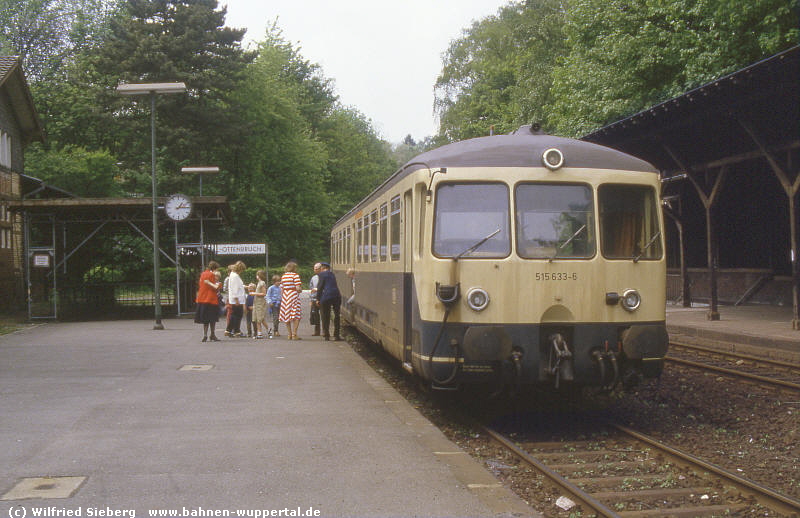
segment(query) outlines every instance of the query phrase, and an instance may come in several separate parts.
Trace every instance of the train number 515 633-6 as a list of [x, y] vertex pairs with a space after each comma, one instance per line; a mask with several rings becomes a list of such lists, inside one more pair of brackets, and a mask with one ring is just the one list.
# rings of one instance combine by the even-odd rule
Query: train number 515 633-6
[[578, 274], [574, 272], [570, 273], [566, 272], [552, 272], [554, 273], [537, 272], [535, 275], [535, 281], [578, 281]]

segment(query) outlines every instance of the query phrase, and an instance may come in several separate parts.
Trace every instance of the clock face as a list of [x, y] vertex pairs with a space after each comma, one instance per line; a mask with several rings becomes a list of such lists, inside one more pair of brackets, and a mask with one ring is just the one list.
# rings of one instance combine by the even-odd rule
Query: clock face
[[187, 219], [191, 213], [192, 209], [192, 204], [188, 196], [181, 194], [174, 194], [168, 198], [165, 205], [165, 209], [167, 216], [176, 221], [181, 221]]

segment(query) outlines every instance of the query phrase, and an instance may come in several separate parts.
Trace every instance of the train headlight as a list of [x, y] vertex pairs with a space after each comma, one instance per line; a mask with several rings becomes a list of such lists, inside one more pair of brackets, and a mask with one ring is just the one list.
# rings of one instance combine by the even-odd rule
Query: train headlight
[[544, 151], [542, 155], [542, 161], [545, 166], [546, 167], [551, 170], [554, 171], [562, 167], [564, 163], [564, 157], [562, 152], [558, 149], [554, 148], [551, 148]]
[[467, 303], [471, 309], [477, 311], [481, 311], [485, 309], [488, 305], [490, 300], [488, 293], [484, 290], [480, 288], [473, 288], [469, 290], [467, 297]]
[[623, 292], [621, 300], [622, 307], [626, 310], [631, 312], [637, 310], [641, 303], [641, 297], [638, 291], [634, 289], [628, 289]]

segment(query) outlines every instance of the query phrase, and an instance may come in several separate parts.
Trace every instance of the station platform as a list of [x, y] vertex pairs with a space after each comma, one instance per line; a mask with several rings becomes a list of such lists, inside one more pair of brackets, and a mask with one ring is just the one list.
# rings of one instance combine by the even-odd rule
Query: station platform
[[12, 518], [48, 517], [137, 516], [405, 516], [539, 516], [427, 420], [359, 357], [346, 342], [326, 342], [310, 335], [306, 316], [300, 331], [301, 340], [272, 339], [222, 338], [223, 324], [217, 334], [221, 342], [201, 342], [202, 330], [190, 318], [164, 319], [165, 330], [153, 330], [153, 320], [41, 324], [0, 337], [0, 515]]
[[746, 306], [718, 306], [719, 320], [713, 321], [707, 318], [709, 306], [686, 307], [668, 304], [666, 311], [667, 329], [672, 339], [685, 338], [715, 342], [732, 350], [748, 353], [762, 354], [777, 359], [800, 362], [800, 331], [792, 329], [793, 308], [782, 306], [752, 305]]

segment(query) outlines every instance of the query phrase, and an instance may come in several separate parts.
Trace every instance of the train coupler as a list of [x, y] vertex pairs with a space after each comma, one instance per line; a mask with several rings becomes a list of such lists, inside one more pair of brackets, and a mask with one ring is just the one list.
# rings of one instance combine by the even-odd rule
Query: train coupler
[[564, 337], [559, 332], [549, 337], [552, 347], [548, 369], [548, 373], [555, 378], [555, 388], [558, 389], [561, 380], [568, 381], [574, 380], [574, 361], [573, 356]]
[[[617, 354], [612, 351], [608, 351], [595, 350], [592, 354], [593, 359], [597, 362], [600, 373], [600, 378], [601, 392], [611, 392], [616, 386], [620, 379], [619, 365], [617, 359]], [[607, 363], [611, 368], [610, 373], [607, 368]]]

